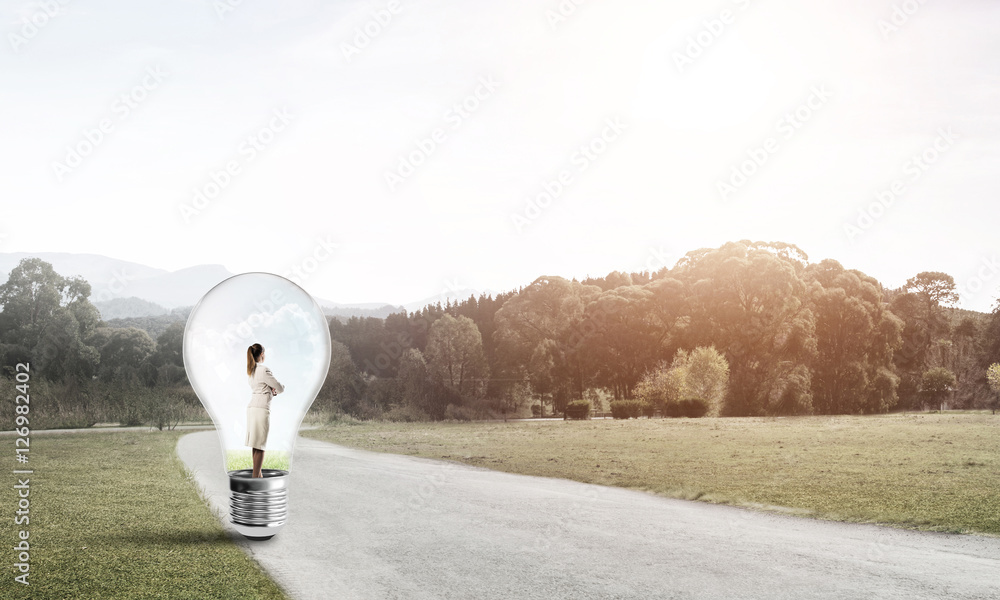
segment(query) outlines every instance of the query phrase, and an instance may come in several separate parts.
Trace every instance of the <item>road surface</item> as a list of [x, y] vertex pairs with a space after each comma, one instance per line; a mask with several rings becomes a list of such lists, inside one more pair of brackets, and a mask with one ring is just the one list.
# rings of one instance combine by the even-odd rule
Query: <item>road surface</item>
[[[1000, 599], [1000, 538], [907, 531], [876, 526], [830, 522], [666, 498], [640, 492], [562, 480], [508, 474], [448, 462], [368, 452], [299, 437], [289, 480], [290, 520], [283, 530], [267, 542], [252, 542], [233, 532], [234, 539], [295, 599], [395, 599], [741, 599]], [[183, 435], [176, 449], [227, 530], [228, 490], [217, 433], [210, 431]]]

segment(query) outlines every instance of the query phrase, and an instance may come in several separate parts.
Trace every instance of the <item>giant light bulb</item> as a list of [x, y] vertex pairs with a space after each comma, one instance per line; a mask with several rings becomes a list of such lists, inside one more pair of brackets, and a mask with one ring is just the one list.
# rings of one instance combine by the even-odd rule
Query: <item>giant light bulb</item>
[[[230, 482], [230, 521], [236, 530], [250, 539], [269, 539], [285, 525], [288, 513], [287, 489], [293, 449], [299, 426], [325, 380], [331, 358], [331, 342], [328, 323], [322, 310], [310, 295], [291, 281], [270, 273], [255, 272], [233, 276], [213, 287], [192, 310], [187, 321], [183, 338], [183, 360], [188, 379], [213, 420], [220, 438], [226, 471]], [[265, 348], [265, 363], [286, 390], [272, 398], [270, 406], [270, 423], [261, 478], [252, 478], [251, 449], [246, 446], [247, 412], [251, 392], [246, 371], [248, 345], [259, 343]]]

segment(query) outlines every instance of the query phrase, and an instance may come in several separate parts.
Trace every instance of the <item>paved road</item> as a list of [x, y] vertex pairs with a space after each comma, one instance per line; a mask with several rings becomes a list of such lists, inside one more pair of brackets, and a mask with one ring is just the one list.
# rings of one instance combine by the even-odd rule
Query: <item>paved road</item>
[[[914, 532], [866, 525], [835, 523], [664, 498], [639, 492], [559, 480], [507, 474], [440, 461], [362, 451], [302, 438], [297, 443], [290, 481], [291, 520], [279, 534], [266, 542], [250, 542], [234, 533], [237, 543], [253, 556], [292, 597], [304, 599], [665, 599], [676, 598], [745, 599], [1000, 599], [1000, 538]], [[181, 438], [176, 449], [227, 528], [228, 491], [216, 432], [192, 433]]]

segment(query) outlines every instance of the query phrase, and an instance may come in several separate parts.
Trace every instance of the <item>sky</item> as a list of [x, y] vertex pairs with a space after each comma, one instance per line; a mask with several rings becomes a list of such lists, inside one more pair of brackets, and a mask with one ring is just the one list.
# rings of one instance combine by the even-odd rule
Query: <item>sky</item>
[[556, 0], [188, 1], [53, 0], [5, 3], [0, 13], [0, 71], [1, 252], [92, 252], [174, 271], [197, 264], [221, 264], [233, 272], [297, 273], [308, 292], [338, 303], [407, 303], [455, 289], [509, 291], [547, 274], [579, 278], [670, 266], [688, 251], [743, 239], [796, 243], [815, 262], [829, 257], [896, 287], [923, 270], [952, 274], [966, 308], [989, 311], [1000, 293], [1000, 254], [994, 234], [1000, 151], [1000, 5], [989, 0], [847, 0], [818, 4], [783, 0], [720, 0], [709, 2]]

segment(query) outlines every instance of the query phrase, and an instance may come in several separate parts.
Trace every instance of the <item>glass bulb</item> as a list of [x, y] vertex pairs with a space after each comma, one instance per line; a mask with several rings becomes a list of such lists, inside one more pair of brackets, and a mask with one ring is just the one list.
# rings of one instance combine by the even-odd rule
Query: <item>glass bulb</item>
[[[287, 520], [287, 486], [294, 444], [300, 424], [325, 381], [331, 357], [331, 342], [328, 323], [323, 311], [310, 295], [293, 282], [272, 273], [254, 272], [233, 276], [221, 282], [204, 295], [188, 316], [183, 338], [183, 359], [187, 376], [194, 390], [213, 420], [220, 438], [225, 469], [230, 479], [230, 521], [238, 532], [251, 539], [270, 539]], [[247, 432], [247, 410], [251, 397], [247, 366], [247, 348], [256, 342], [264, 347], [264, 360], [256, 368], [267, 367], [285, 389], [270, 400], [269, 427], [264, 450], [263, 477], [252, 478], [251, 448], [245, 445]]]

